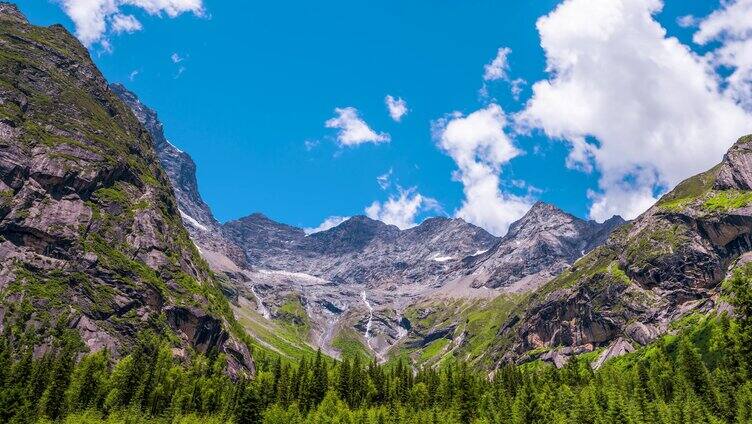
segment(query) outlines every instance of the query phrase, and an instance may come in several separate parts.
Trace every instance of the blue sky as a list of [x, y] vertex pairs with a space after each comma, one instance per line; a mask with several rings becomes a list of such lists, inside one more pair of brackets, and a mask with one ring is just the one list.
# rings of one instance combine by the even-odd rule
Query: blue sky
[[[69, 16], [88, 7], [77, 0], [22, 0], [18, 5], [34, 24], [61, 23], [89, 42], [93, 58], [110, 82], [122, 82], [159, 113], [169, 139], [196, 160], [201, 193], [221, 222], [259, 211], [279, 221], [312, 228], [328, 217], [358, 215], [378, 201], [371, 213], [405, 226], [435, 214], [458, 215], [499, 233], [535, 199], [551, 202], [576, 215], [601, 219], [614, 211], [627, 215], [681, 179], [713, 164], [733, 140], [717, 128], [732, 128], [740, 136], [750, 115], [744, 82], [725, 80], [746, 64], [722, 63], [719, 52], [747, 39], [703, 25], [707, 15], [749, 5], [748, 1], [669, 0], [663, 5], [656, 0], [602, 0], [614, 10], [587, 11], [582, 0], [572, 0], [546, 28], [548, 50], [535, 23], [543, 16], [556, 13], [557, 1], [328, 1], [223, 2], [211, 0], [169, 0], [188, 11], [173, 17], [165, 10], [158, 16], [132, 6], [119, 6], [103, 21], [111, 26], [102, 34], [81, 34], [82, 17], [75, 23]], [[324, 123], [336, 116], [335, 108], [352, 107], [375, 134], [388, 134], [389, 142], [344, 145]], [[573, 81], [558, 81], [551, 95], [532, 93], [535, 82], [555, 80], [555, 69], [547, 69], [547, 57], [569, 57], [573, 51], [614, 63], [596, 63], [612, 78], [592, 79], [582, 62], [558, 66], [571, 71]], [[475, 146], [463, 168], [465, 141], [475, 142], [474, 127], [456, 125], [457, 138], [448, 138], [452, 121], [489, 108], [497, 104], [501, 113], [477, 117], [507, 120], [503, 132]], [[630, 87], [643, 69], [652, 86], [683, 94], [681, 83], [700, 91], [676, 104], [662, 104]], [[601, 46], [601, 35], [557, 37], [567, 31], [565, 11], [604, 31], [623, 31]], [[655, 40], [651, 18], [678, 42], [661, 46], [643, 61], [631, 49]], [[684, 67], [687, 57], [699, 63], [696, 74], [680, 72], [653, 78], [652, 63], [665, 55], [673, 58], [660, 67]], [[484, 82], [484, 68], [503, 46], [510, 49], [501, 78]], [[666, 128], [683, 127], [682, 120], [711, 122], [687, 133], [698, 140], [682, 144]], [[406, 100], [408, 111], [399, 123], [391, 118], [384, 103], [387, 94]], [[111, 25], [116, 14], [138, 20], [138, 27], [116, 34]], [[472, 175], [477, 165], [497, 176], [500, 189], [495, 195], [480, 187], [494, 177]], [[715, 72], [708, 79], [719, 86], [703, 94], [701, 68]], [[655, 139], [655, 161], [641, 156], [654, 147], [630, 141]], [[515, 153], [489, 160], [500, 144], [513, 147]], [[683, 110], [683, 103], [695, 101], [711, 105], [704, 109]], [[678, 145], [689, 152], [685, 160], [670, 153]], [[389, 185], [382, 189], [376, 178], [390, 171]], [[516, 97], [510, 89], [517, 78], [525, 81]], [[729, 118], [704, 118], [727, 108]], [[588, 151], [586, 160], [577, 161], [572, 151]], [[594, 100], [605, 102], [596, 110], [585, 110]], [[574, 92], [554, 93], [571, 82]], [[506, 214], [488, 214], [487, 209], [509, 209]], [[615, 11], [622, 25], [608, 21]], [[612, 53], [623, 47], [626, 58]], [[643, 23], [644, 33], [631, 33]], [[479, 93], [485, 83], [487, 95]]]

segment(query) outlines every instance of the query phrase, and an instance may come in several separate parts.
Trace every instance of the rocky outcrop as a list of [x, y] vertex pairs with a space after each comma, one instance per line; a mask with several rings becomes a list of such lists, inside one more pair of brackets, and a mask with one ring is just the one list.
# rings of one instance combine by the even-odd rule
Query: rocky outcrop
[[[203, 259], [199, 256], [181, 222], [178, 205], [165, 172], [160, 168], [150, 134], [111, 90], [83, 47], [60, 25], [43, 28], [29, 25], [13, 6], [3, 3], [0, 9], [0, 193], [0, 311], [3, 330], [14, 346], [32, 346], [39, 352], [54, 348], [57, 335], [66, 328], [75, 331], [90, 351], [108, 348], [117, 356], [128, 352], [138, 333], [148, 330], [166, 336], [183, 331], [176, 320], [167, 320], [168, 312], [189, 307], [195, 316], [213, 320], [211, 331], [198, 338], [186, 337], [183, 346], [232, 353], [242, 349], [225, 324], [234, 317], [220, 312], [229, 310]], [[242, 363], [236, 363], [233, 372], [253, 371], [252, 361], [247, 356]]]
[[752, 250], [752, 193], [750, 189], [752, 181], [752, 137], [747, 136], [740, 139], [727, 153], [720, 164], [709, 171], [684, 181], [633, 222], [615, 231], [606, 243], [575, 263], [572, 267], [542, 287], [530, 303], [520, 310], [501, 330], [501, 339], [511, 341], [511, 351], [504, 359], [513, 359], [532, 349], [561, 346], [606, 346], [621, 338], [630, 344], [645, 345], [667, 331], [670, 323], [693, 311], [707, 311], [716, 307], [720, 284], [739, 257]]
[[495, 288], [505, 288], [516, 292], [533, 290], [546, 281], [557, 275], [577, 259], [594, 248], [603, 244], [613, 230], [626, 222], [621, 217], [615, 216], [601, 224], [594, 221], [586, 221], [564, 212], [555, 206], [538, 201], [522, 218], [511, 225], [507, 234], [489, 251], [466, 259], [468, 272], [476, 286], [482, 285]]

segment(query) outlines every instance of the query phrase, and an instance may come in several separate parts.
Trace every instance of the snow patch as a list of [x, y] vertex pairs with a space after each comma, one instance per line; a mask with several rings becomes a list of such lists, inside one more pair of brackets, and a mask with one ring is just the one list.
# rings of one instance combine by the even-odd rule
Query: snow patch
[[294, 272], [279, 270], [272, 270], [258, 269], [257, 271], [262, 274], [271, 275], [276, 275], [284, 277], [293, 278], [303, 282], [319, 284], [326, 284], [330, 282], [323, 279], [312, 275], [298, 272]]
[[168, 140], [166, 140], [169, 145], [173, 147], [176, 151], [180, 153], [184, 153], [183, 151], [173, 144]]
[[453, 257], [449, 256], [443, 256], [439, 255], [432, 258], [433, 261], [440, 262], [444, 262], [449, 261], [454, 259]]
[[185, 221], [192, 226], [199, 229], [200, 230], [205, 232], [209, 231], [209, 229], [194, 218], [187, 214], [183, 211], [179, 209], [179, 212], [184, 221]]
[[471, 255], [469, 256], [477, 256], [485, 253], [490, 249], [487, 249], [483, 250], [479, 250], [474, 253]]

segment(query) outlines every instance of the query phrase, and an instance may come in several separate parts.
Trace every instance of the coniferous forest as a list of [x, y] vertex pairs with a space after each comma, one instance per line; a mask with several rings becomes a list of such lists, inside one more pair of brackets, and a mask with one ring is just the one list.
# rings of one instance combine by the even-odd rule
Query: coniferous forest
[[319, 353], [313, 359], [294, 364], [271, 357], [259, 358], [257, 375], [253, 379], [233, 381], [225, 374], [222, 355], [197, 356], [182, 365], [174, 360], [170, 348], [153, 336], [143, 336], [131, 354], [115, 362], [103, 351], [78, 358], [76, 338], [60, 334], [61, 345], [53, 353], [34, 360], [30, 351], [14, 358], [4, 339], [0, 344], [0, 421], [12, 423], [58, 422], [75, 423], [199, 422], [204, 423], [491, 423], [747, 423], [752, 421], [752, 289], [752, 267], [741, 268], [725, 285], [736, 315], [691, 316], [672, 334], [635, 353], [613, 359], [597, 371], [592, 370], [587, 357], [573, 358], [561, 370], [542, 363], [502, 366], [491, 374], [460, 361], [415, 371], [402, 360], [380, 365], [365, 362], [357, 356], [337, 362]]

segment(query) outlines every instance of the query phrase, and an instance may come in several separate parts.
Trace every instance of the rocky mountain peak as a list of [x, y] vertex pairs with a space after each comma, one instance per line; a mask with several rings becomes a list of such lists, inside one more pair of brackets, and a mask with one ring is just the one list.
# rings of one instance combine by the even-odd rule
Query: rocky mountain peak
[[302, 229], [275, 221], [260, 212], [256, 212], [236, 220], [226, 222], [223, 226], [231, 232], [242, 233], [247, 236], [251, 236], [255, 234], [260, 237], [264, 237], [270, 240], [279, 237], [289, 240], [298, 240], [304, 238], [306, 233]]
[[164, 136], [163, 125], [159, 119], [156, 111], [144, 105], [140, 100], [137, 95], [126, 88], [123, 84], [118, 83], [114, 83], [109, 86], [113, 92], [120, 97], [123, 102], [130, 107], [136, 117], [151, 133], [155, 148], [158, 154], [163, 150], [169, 147], [163, 145], [167, 142]]
[[170, 143], [164, 135], [163, 125], [159, 119], [156, 112], [142, 103], [136, 94], [130, 91], [121, 84], [111, 84], [110, 89], [131, 109], [138, 120], [149, 132], [161, 166], [167, 173], [178, 201], [178, 205], [185, 224], [192, 233], [199, 231], [208, 232], [218, 226], [209, 207], [203, 200], [198, 190], [198, 184], [196, 178], [196, 165], [190, 156]]
[[732, 189], [739, 190], [752, 190], [752, 164], [749, 159], [752, 154], [752, 134], [739, 139], [729, 150], [725, 155], [715, 178], [714, 189], [719, 190], [728, 190]]
[[585, 223], [585, 221], [565, 212], [554, 205], [540, 201], [537, 201], [523, 217], [511, 224], [505, 238], [515, 237], [522, 233], [540, 233], [540, 231], [545, 229], [552, 230], [565, 230], [561, 225], [576, 225]]
[[679, 184], [644, 213], [612, 234], [607, 243], [590, 252], [542, 288], [541, 295], [511, 322], [504, 325], [500, 339], [515, 340], [507, 359], [523, 356], [532, 349], [566, 346], [565, 355], [611, 346], [605, 352], [620, 351], [619, 346], [626, 343], [631, 346], [646, 345], [670, 329], [671, 323], [695, 312], [706, 312], [718, 307], [718, 293], [722, 281], [737, 263], [744, 263], [752, 254], [752, 211], [750, 197], [752, 183], [752, 137], [746, 136], [737, 141], [724, 156], [720, 164]]
[[485, 285], [489, 287], [507, 287], [513, 291], [529, 291], [556, 275], [585, 253], [605, 242], [611, 232], [624, 222], [620, 217], [614, 217], [601, 224], [594, 221], [585, 221], [570, 214], [553, 205], [538, 201], [522, 218], [510, 225], [509, 231], [494, 247], [484, 254], [467, 259], [476, 285]]
[[356, 215], [344, 221], [338, 225], [328, 230], [315, 234], [322, 234], [327, 233], [331, 234], [344, 233], [357, 233], [366, 236], [370, 236], [374, 237], [380, 235], [398, 233], [400, 230], [396, 226], [387, 224], [381, 221], [373, 219], [363, 215]]
[[27, 18], [23, 15], [15, 4], [7, 2], [0, 2], [0, 20], [5, 20], [14, 21], [20, 23], [28, 24]]
[[338, 225], [328, 230], [322, 232], [311, 234], [308, 239], [313, 248], [317, 251], [322, 253], [333, 254], [359, 251], [363, 249], [370, 243], [376, 240], [386, 241], [393, 240], [399, 235], [400, 231], [396, 226], [386, 224], [380, 221], [372, 219], [366, 216], [358, 215], [350, 218]]

